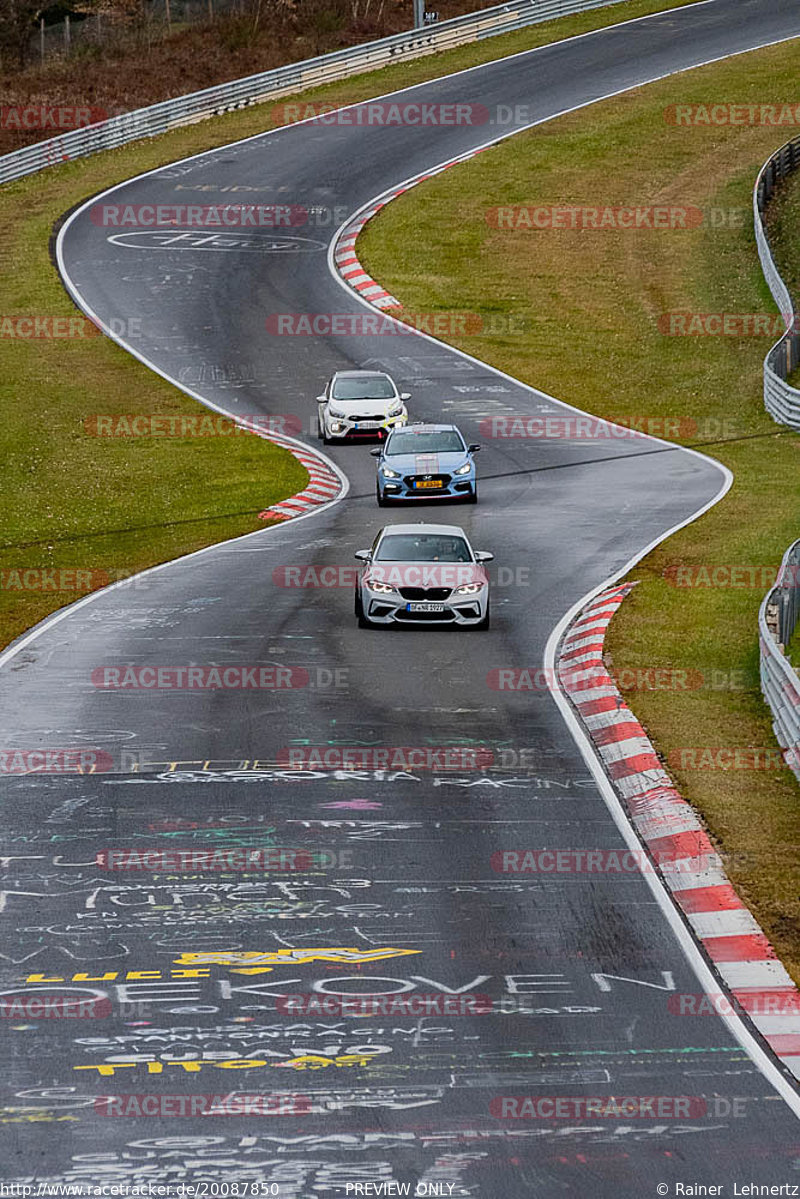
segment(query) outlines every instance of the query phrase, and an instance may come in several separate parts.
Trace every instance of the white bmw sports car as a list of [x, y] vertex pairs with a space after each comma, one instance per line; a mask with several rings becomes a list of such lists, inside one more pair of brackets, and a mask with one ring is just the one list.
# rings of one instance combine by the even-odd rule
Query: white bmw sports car
[[366, 564], [356, 583], [355, 612], [360, 628], [398, 624], [454, 625], [482, 629], [490, 628], [489, 581], [482, 563], [493, 560], [492, 553], [473, 550], [463, 530], [454, 525], [420, 524], [395, 524], [380, 530], [370, 550], [360, 550], [354, 555]]
[[409, 393], [401, 393], [389, 375], [381, 372], [362, 370], [336, 372], [329, 381], [323, 393], [317, 397], [318, 409], [318, 437], [326, 444], [348, 440], [385, 438], [391, 430], [406, 423], [408, 418], [405, 401], [410, 398]]

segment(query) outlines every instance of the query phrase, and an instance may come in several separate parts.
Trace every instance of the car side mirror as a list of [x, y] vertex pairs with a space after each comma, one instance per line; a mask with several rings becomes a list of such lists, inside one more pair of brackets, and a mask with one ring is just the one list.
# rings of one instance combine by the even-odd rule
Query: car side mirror
[[476, 561], [480, 563], [494, 560], [494, 554], [486, 551], [476, 551], [474, 556]]
[[381, 448], [376, 447], [370, 450], [370, 456], [377, 458], [381, 456], [382, 452]]
[[479, 452], [483, 447], [479, 444], [475, 443], [468, 446], [468, 452], [473, 454]]
[[327, 397], [323, 394], [324, 395], [318, 395], [316, 398], [317, 402], [321, 404], [321, 403], [325, 403], [327, 401]]
[[411, 398], [411, 394], [406, 392], [400, 394], [400, 396], [401, 400], [406, 401], [410, 399]]
[[369, 550], [359, 550], [355, 552], [354, 557], [359, 560], [364, 561], [369, 561], [371, 554]]

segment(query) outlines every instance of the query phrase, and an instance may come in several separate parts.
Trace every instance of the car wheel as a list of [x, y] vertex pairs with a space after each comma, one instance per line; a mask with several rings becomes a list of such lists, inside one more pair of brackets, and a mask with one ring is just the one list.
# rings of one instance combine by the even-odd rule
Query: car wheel
[[468, 494], [466, 502], [470, 504], [476, 504], [478, 500], [478, 487], [476, 482], [471, 492]]
[[387, 507], [389, 502], [382, 494], [379, 486], [376, 485], [376, 497], [377, 503], [379, 507], [383, 508]]

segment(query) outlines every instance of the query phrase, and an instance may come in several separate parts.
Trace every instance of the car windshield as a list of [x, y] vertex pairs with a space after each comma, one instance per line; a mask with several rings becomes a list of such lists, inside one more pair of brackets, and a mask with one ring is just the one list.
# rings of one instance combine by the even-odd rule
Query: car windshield
[[335, 380], [332, 391], [332, 398], [340, 400], [383, 399], [392, 398], [395, 393], [392, 382], [387, 376], [381, 375], [360, 377], [342, 377]]
[[389, 562], [446, 562], [467, 563], [473, 560], [466, 540], [456, 535], [416, 533], [388, 534], [380, 541], [374, 561]]
[[454, 430], [419, 432], [402, 430], [394, 432], [388, 440], [384, 451], [386, 456], [413, 454], [464, 452], [465, 446], [459, 434]]

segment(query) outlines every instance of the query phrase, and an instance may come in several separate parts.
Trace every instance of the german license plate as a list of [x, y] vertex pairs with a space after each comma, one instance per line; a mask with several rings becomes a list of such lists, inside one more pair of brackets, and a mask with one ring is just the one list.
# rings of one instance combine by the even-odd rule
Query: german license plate
[[372, 421], [363, 421], [354, 424], [354, 429], [358, 430], [363, 429], [373, 429], [380, 428], [380, 422]]
[[415, 480], [415, 489], [438, 489], [442, 487], [442, 479], [433, 479], [429, 480]]
[[435, 613], [444, 612], [445, 608], [444, 604], [440, 603], [426, 602], [412, 602], [406, 604], [406, 610], [409, 612]]

